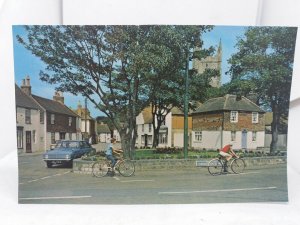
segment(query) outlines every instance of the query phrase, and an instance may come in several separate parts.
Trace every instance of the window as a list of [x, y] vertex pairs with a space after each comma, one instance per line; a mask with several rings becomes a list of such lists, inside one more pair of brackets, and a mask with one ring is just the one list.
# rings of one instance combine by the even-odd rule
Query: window
[[23, 129], [22, 127], [18, 127], [17, 130], [17, 145], [18, 149], [22, 149], [23, 147]]
[[195, 141], [200, 142], [202, 141], [202, 131], [199, 131], [195, 132]]
[[167, 144], [167, 134], [163, 133], [161, 134], [159, 134], [159, 144]]
[[55, 124], [55, 114], [51, 114], [51, 124]]
[[69, 117], [69, 122], [68, 120], [69, 124], [68, 122], [69, 126], [72, 126], [72, 117]]
[[32, 132], [33, 139], [33, 143], [36, 143], [36, 131], [34, 129]]
[[238, 122], [238, 111], [231, 111], [230, 118], [230, 122], [234, 123]]
[[40, 124], [44, 124], [44, 112], [42, 111], [40, 111]]
[[236, 131], [231, 131], [231, 141], [236, 141]]
[[29, 109], [25, 109], [25, 122], [26, 124], [30, 124], [31, 122], [31, 110]]
[[144, 124], [142, 124], [142, 132], [144, 132]]
[[51, 144], [55, 144], [55, 133], [53, 132], [51, 132]]
[[60, 132], [59, 135], [60, 140], [65, 140], [65, 134], [67, 133], [63, 132]]
[[72, 133], [69, 133], [69, 140], [72, 140]]
[[258, 132], [254, 131], [252, 133], [252, 141], [256, 141], [257, 139], [257, 133]]
[[152, 124], [148, 124], [149, 126], [149, 132], [153, 131], [152, 130]]
[[258, 112], [252, 112], [252, 123], [258, 123]]

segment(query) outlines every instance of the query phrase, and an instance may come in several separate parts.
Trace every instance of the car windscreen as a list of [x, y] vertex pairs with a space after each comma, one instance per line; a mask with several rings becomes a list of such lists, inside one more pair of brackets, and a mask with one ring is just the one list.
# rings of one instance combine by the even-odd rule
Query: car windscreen
[[79, 144], [78, 142], [64, 142], [60, 143], [60, 148], [78, 148]]

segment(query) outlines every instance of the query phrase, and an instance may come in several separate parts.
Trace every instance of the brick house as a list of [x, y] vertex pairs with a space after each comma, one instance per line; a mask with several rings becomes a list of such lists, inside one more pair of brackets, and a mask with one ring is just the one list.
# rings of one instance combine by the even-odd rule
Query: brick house
[[[29, 79], [28, 75], [23, 81], [21, 87], [21, 94], [18, 90], [20, 89], [16, 87], [16, 96], [17, 118], [17, 122], [20, 117], [20, 104], [28, 104], [29, 102], [33, 103], [37, 106], [38, 110], [34, 112], [34, 108], [30, 108], [31, 115], [34, 119], [35, 123], [34, 127], [35, 133], [33, 129], [31, 137], [29, 135], [29, 131], [26, 142], [38, 143], [39, 147], [33, 150], [36, 151], [44, 151], [50, 149], [50, 146], [56, 142], [56, 140], [66, 139], [67, 140], [81, 140], [80, 118], [70, 109], [64, 104], [64, 98], [61, 93], [57, 92], [53, 95], [53, 100], [40, 97], [31, 93], [30, 77]], [[21, 132], [21, 128], [19, 125], [17, 132]]]
[[192, 147], [199, 149], [219, 149], [226, 144], [233, 143], [233, 149], [242, 149], [253, 150], [264, 147], [265, 135], [265, 112], [254, 103], [247, 98], [229, 94], [222, 97], [214, 98], [207, 101], [192, 113]]

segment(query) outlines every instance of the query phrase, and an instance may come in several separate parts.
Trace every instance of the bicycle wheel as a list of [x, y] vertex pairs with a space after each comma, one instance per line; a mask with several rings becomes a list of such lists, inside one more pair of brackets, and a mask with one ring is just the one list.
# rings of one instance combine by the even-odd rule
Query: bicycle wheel
[[133, 162], [129, 160], [125, 160], [121, 162], [120, 162], [118, 167], [117, 168], [117, 169], [121, 175], [125, 177], [129, 177], [133, 175], [135, 171], [135, 166]]
[[237, 174], [242, 173], [244, 170], [246, 165], [245, 164], [244, 160], [240, 158], [237, 158], [232, 161], [230, 166], [232, 171]]
[[220, 175], [222, 172], [223, 165], [220, 160], [216, 158], [217, 159], [212, 159], [208, 164], [208, 170], [210, 174], [214, 176], [216, 175]]
[[106, 175], [108, 173], [109, 167], [107, 164], [108, 163], [104, 160], [100, 160], [102, 161], [95, 162], [92, 166], [92, 172], [94, 176], [98, 177], [102, 177]]

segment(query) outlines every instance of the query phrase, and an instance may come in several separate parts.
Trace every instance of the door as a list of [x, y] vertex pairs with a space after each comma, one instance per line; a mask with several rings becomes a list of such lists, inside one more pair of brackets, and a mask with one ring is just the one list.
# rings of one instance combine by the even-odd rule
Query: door
[[32, 153], [32, 148], [31, 135], [31, 131], [26, 131], [26, 153]]
[[244, 129], [242, 132], [242, 144], [241, 142], [242, 149], [247, 149], [247, 130]]

